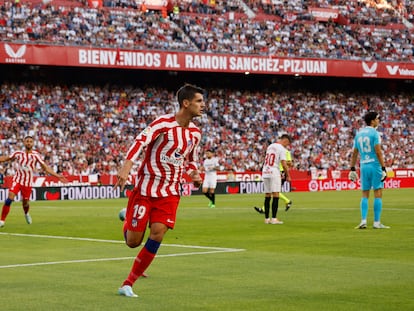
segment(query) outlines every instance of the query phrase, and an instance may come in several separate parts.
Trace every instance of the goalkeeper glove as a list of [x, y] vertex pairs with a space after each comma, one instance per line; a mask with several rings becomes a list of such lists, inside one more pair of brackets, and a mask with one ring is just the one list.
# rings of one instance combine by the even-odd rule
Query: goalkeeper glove
[[382, 171], [381, 182], [385, 181], [386, 177], [387, 179], [387, 175], [386, 168], [385, 167], [382, 167]]
[[355, 182], [358, 178], [358, 175], [355, 170], [355, 167], [351, 167], [351, 171], [349, 173], [348, 177], [351, 181]]

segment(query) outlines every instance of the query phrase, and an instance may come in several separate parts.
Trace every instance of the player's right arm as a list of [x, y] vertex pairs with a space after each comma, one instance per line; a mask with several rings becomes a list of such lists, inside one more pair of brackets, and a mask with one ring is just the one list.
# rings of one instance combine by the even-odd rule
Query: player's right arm
[[154, 121], [141, 132], [137, 136], [134, 142], [129, 149], [126, 155], [126, 158], [124, 163], [118, 172], [117, 176], [117, 180], [114, 187], [120, 186], [122, 192], [124, 188], [128, 179], [129, 174], [131, 170], [135, 160], [139, 157], [145, 147], [153, 140], [159, 135], [159, 130], [157, 130], [157, 124], [160, 123], [159, 118]]
[[150, 130], [150, 128], [147, 128], [137, 136], [133, 144], [129, 149], [127, 153], [126, 158], [122, 166], [119, 170], [117, 176], [117, 180], [114, 187], [120, 186], [122, 192], [124, 188], [128, 179], [129, 174], [131, 170], [135, 160], [139, 157], [143, 149], [147, 144], [146, 142], [147, 138], [147, 134]]
[[121, 187], [121, 191], [123, 191], [124, 188], [129, 175], [129, 173], [133, 165], [133, 161], [126, 159], [123, 165], [119, 171], [117, 176], [117, 180], [114, 186], [115, 187], [119, 186]]
[[355, 167], [359, 152], [355, 144], [354, 142], [354, 144], [353, 151], [351, 157], [350, 167], [350, 171], [348, 175], [348, 177], [350, 180], [355, 182], [358, 178], [358, 173], [357, 175]]
[[353, 148], [353, 151], [351, 157], [351, 161], [350, 165], [351, 167], [355, 167], [358, 155], [358, 153], [359, 153], [357, 148]]

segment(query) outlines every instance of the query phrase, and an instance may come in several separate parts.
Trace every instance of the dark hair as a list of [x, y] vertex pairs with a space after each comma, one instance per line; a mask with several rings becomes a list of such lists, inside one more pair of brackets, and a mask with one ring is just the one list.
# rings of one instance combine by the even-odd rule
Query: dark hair
[[376, 119], [378, 117], [378, 113], [373, 111], [369, 111], [364, 117], [364, 119], [367, 125], [370, 126], [372, 121]]
[[179, 105], [181, 106], [184, 100], [192, 100], [195, 96], [195, 94], [199, 93], [204, 95], [205, 94], [205, 90], [201, 88], [191, 84], [186, 83], [186, 84], [179, 89], [176, 94]]
[[289, 134], [284, 134], [279, 138], [282, 139], [288, 139], [291, 144], [292, 140], [291, 136], [287, 135]]

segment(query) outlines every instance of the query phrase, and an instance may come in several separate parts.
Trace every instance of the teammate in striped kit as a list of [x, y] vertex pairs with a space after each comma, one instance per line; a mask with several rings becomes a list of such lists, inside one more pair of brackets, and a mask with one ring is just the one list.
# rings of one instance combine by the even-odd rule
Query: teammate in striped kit
[[127, 246], [134, 248], [141, 245], [148, 224], [151, 232], [144, 246], [137, 255], [129, 274], [118, 291], [119, 294], [129, 297], [137, 297], [132, 288], [133, 284], [144, 272], [152, 262], [168, 229], [173, 229], [176, 221], [176, 213], [180, 198], [180, 184], [184, 171], [188, 173], [196, 187], [201, 187], [202, 181], [197, 167], [198, 159], [198, 148], [201, 138], [201, 130], [192, 122], [193, 118], [201, 116], [205, 108], [204, 95], [204, 90], [193, 85], [186, 84], [177, 91], [177, 98], [179, 105], [179, 111], [175, 114], [163, 115], [157, 118], [138, 135], [127, 153], [125, 162], [119, 171], [115, 187], [120, 186], [122, 191], [125, 185], [134, 162], [144, 151], [144, 157], [138, 170], [135, 187], [129, 198], [123, 230]]
[[6, 218], [10, 210], [10, 207], [16, 195], [21, 191], [22, 199], [22, 204], [25, 215], [26, 222], [31, 225], [32, 219], [29, 213], [29, 202], [32, 189], [33, 176], [37, 166], [39, 164], [44, 171], [49, 174], [56, 177], [63, 182], [67, 182], [67, 179], [63, 176], [53, 171], [44, 161], [39, 153], [33, 150], [34, 144], [34, 139], [30, 136], [26, 136], [23, 141], [25, 151], [18, 151], [14, 152], [9, 156], [0, 156], [0, 162], [17, 161], [19, 167], [13, 179], [12, 185], [9, 191], [8, 197], [3, 206], [0, 221], [0, 227], [4, 227]]

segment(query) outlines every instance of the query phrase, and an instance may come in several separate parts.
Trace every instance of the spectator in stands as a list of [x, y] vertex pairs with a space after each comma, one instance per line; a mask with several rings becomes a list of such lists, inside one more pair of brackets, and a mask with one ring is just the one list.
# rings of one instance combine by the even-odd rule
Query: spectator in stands
[[[340, 169], [348, 169], [349, 150], [345, 147], [350, 145], [352, 140], [352, 128], [358, 127], [351, 115], [362, 118], [367, 106], [385, 113], [379, 130], [383, 137], [383, 148], [393, 153], [392, 166], [397, 167], [414, 166], [414, 159], [406, 154], [406, 146], [411, 146], [414, 121], [412, 113], [413, 103], [409, 94], [397, 93], [383, 94], [347, 92], [317, 92], [281, 91], [276, 94], [225, 89], [214, 89], [209, 92], [209, 109], [206, 115], [196, 121], [210, 134], [202, 144], [202, 148], [221, 145], [216, 154], [222, 160], [222, 170], [260, 170], [260, 158], [264, 142], [274, 135], [279, 136], [278, 127], [285, 126], [287, 131], [294, 139], [291, 147], [296, 169], [309, 171], [310, 165]], [[0, 90], [0, 154], [10, 154], [19, 149], [15, 142], [30, 129], [37, 138], [37, 148], [54, 170], [62, 172], [58, 167], [63, 167], [65, 172], [75, 175], [80, 175], [85, 162], [93, 172], [95, 165], [102, 165], [102, 174], [111, 172], [116, 175], [116, 169], [126, 148], [134, 139], [133, 131], [145, 129], [148, 120], [159, 114], [175, 112], [172, 106], [164, 104], [173, 98], [173, 93], [161, 88], [103, 87], [96, 86], [23, 83], [19, 84], [3, 83]], [[13, 163], [7, 167], [7, 175], [13, 175], [16, 168]], [[32, 109], [28, 111], [22, 99], [30, 98]], [[125, 134], [125, 140], [121, 142], [115, 136], [121, 132]], [[284, 120], [292, 120], [288, 125]]]
[[[346, 26], [330, 22], [317, 22], [309, 14], [308, 8], [299, 1], [281, 3], [269, 12], [259, 1], [248, 1], [251, 8], [236, 5], [232, 0], [207, 6], [201, 2], [180, 2], [179, 14], [172, 14], [172, 19], [166, 18], [165, 13], [156, 11], [143, 11], [134, 8], [139, 4], [124, 0], [109, 2], [109, 6], [133, 8], [128, 10], [109, 10], [105, 8], [70, 7], [47, 5], [40, 10], [36, 7], [32, 8], [26, 4], [21, 4], [17, 7], [6, 1], [0, 13], [0, 39], [9, 42], [27, 42], [69, 45], [81, 45], [130, 49], [142, 49], [196, 51], [216, 53], [271, 55], [290, 57], [309, 57], [343, 59], [402, 61], [413, 62], [414, 34], [407, 26], [407, 19], [400, 18], [401, 3], [395, 8], [389, 5], [385, 7], [377, 5], [373, 2], [366, 5], [356, 1], [331, 1], [330, 5], [334, 9], [338, 9], [343, 17], [352, 22]], [[412, 20], [412, 4], [407, 4], [405, 16]], [[268, 18], [259, 14], [263, 9], [269, 14], [277, 14]], [[247, 18], [246, 10], [253, 14], [258, 13], [258, 18]], [[234, 18], [229, 18], [229, 12], [239, 14]], [[294, 15], [294, 19], [285, 17]]]

